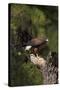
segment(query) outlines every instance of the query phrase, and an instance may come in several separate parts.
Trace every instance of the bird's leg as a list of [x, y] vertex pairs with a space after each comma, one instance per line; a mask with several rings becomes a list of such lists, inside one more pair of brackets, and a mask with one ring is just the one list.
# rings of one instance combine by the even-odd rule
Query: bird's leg
[[34, 53], [36, 57], [37, 55], [37, 53], [38, 49], [36, 48], [34, 48]]

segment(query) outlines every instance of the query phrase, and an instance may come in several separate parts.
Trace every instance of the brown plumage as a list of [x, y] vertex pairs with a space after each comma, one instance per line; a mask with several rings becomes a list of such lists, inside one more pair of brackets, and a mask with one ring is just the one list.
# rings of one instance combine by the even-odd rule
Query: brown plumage
[[28, 45], [35, 46], [39, 46], [45, 44], [47, 44], [45, 43], [49, 40], [45, 38], [35, 38], [31, 39], [28, 43]]
[[32, 49], [32, 51], [36, 53], [38, 48], [42, 49], [43, 48], [46, 46], [48, 39], [44, 38], [34, 38], [29, 41], [28, 42], [26, 46], [25, 50], [29, 50]]

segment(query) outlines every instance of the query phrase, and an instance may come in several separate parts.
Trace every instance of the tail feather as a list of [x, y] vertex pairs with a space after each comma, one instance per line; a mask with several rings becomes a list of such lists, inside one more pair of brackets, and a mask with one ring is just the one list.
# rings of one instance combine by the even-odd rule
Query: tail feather
[[32, 46], [27, 46], [26, 45], [25, 50], [30, 50]]

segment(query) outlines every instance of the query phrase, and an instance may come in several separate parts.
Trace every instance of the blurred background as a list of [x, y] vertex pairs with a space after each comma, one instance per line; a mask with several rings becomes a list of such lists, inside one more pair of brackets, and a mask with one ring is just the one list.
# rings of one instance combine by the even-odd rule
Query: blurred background
[[29, 59], [29, 53], [24, 50], [24, 47], [27, 42], [33, 38], [38, 37], [38, 38], [41, 37], [47, 37], [49, 41], [48, 43], [48, 47], [47, 47], [39, 53], [42, 53], [43, 57], [47, 58], [45, 57], [48, 55], [49, 51], [58, 53], [58, 7], [56, 6], [51, 6], [35, 5], [26, 5], [20, 4], [22, 5], [16, 4], [9, 4], [9, 13], [10, 19], [9, 21], [10, 29], [9, 33], [10, 31], [10, 80], [9, 82], [11, 86], [24, 85], [38, 85], [43, 84], [43, 76], [41, 72], [37, 69], [37, 67], [28, 60], [28, 63], [26, 63], [26, 60]]

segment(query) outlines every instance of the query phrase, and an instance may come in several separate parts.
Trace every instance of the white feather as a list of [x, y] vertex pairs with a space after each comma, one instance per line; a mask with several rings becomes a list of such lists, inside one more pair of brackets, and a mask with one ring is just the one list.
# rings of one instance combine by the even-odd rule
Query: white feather
[[27, 46], [26, 45], [25, 50], [30, 50], [32, 46]]

